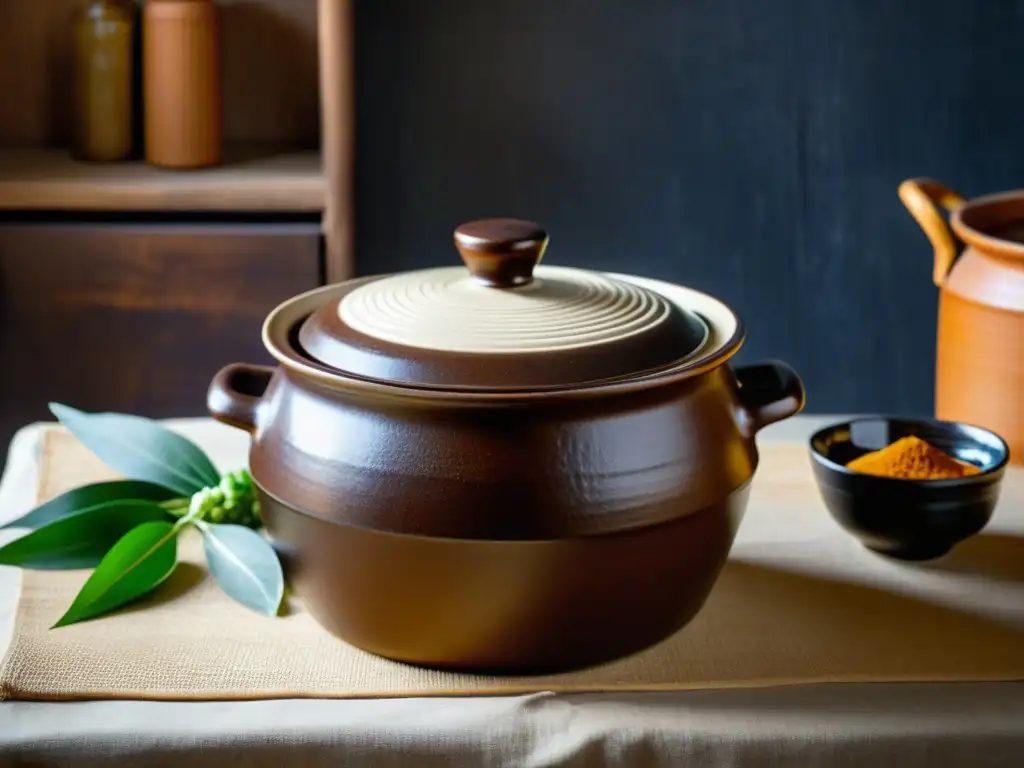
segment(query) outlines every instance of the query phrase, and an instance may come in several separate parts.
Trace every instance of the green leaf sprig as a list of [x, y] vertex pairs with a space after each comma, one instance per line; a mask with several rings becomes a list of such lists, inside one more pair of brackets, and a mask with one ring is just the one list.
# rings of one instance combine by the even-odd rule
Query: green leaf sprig
[[207, 566], [226, 595], [249, 608], [272, 617], [278, 614], [284, 591], [283, 571], [275, 551], [263, 535], [260, 506], [250, 474], [244, 469], [222, 474], [202, 449], [185, 437], [141, 416], [114, 413], [88, 413], [54, 402], [49, 407], [54, 416], [108, 467], [125, 479], [88, 484], [59, 495], [2, 527], [30, 530], [26, 534], [0, 548], [0, 564], [38, 570], [94, 569], [70, 606], [53, 627], [61, 627], [97, 617], [137, 601], [151, 593], [173, 573], [177, 565], [177, 537], [189, 526], [202, 533]]

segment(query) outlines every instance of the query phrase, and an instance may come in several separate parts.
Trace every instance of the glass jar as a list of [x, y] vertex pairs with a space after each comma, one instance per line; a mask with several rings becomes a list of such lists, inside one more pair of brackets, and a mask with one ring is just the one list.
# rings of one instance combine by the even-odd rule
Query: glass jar
[[130, 157], [133, 147], [134, 58], [135, 8], [128, 0], [91, 0], [78, 9], [73, 18], [73, 87], [72, 154], [82, 161], [105, 162], [123, 160]]

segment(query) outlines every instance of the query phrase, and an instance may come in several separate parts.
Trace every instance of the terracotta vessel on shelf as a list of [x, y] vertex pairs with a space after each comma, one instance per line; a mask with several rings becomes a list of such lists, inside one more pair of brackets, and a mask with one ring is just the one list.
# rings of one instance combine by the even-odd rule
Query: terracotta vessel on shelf
[[744, 343], [744, 325], [730, 308], [711, 296], [667, 282], [539, 264], [549, 241], [546, 232], [526, 221], [488, 220], [462, 225], [454, 236], [465, 265], [362, 278], [324, 287], [286, 301], [266, 318], [263, 340], [279, 366], [229, 365], [217, 374], [208, 392], [209, 411], [219, 420], [251, 432], [250, 471], [259, 490], [264, 520], [309, 611], [328, 631], [358, 647], [406, 663], [467, 670], [523, 673], [585, 667], [639, 651], [681, 629], [700, 610], [723, 566], [744, 511], [758, 456], [754, 437], [761, 428], [801, 411], [805, 395], [797, 374], [780, 362], [733, 369], [728, 362]]
[[[937, 419], [966, 422], [989, 429], [1003, 437], [1010, 447], [1010, 463], [1024, 465], [1024, 190], [994, 194], [967, 200], [944, 185], [928, 178], [904, 181], [898, 190], [901, 200], [921, 226], [935, 250], [933, 281], [940, 288], [937, 335], [935, 413]], [[949, 213], [949, 224], [939, 209]]]
[[205, 168], [220, 163], [222, 150], [221, 61], [219, 14], [214, 0], [146, 0], [143, 13], [143, 68], [145, 159], [150, 164], [162, 168], [182, 170]]

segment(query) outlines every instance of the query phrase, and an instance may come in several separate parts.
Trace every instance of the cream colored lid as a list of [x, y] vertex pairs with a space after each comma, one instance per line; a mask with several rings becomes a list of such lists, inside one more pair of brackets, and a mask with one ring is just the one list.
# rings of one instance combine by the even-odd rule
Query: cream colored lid
[[431, 268], [361, 281], [313, 315], [300, 332], [300, 341], [308, 354], [332, 368], [362, 377], [412, 385], [507, 389], [567, 387], [634, 376], [675, 364], [697, 353], [708, 339], [708, 327], [702, 320], [653, 290], [606, 274], [575, 268], [540, 265], [549, 237], [535, 224], [513, 220], [487, 220], [461, 226], [454, 237], [467, 267]]
[[566, 350], [595, 345], [620, 343], [672, 320], [672, 304], [661, 296], [595, 272], [559, 267], [537, 266], [532, 281], [511, 290], [496, 290], [477, 281], [460, 268], [441, 268], [401, 274], [366, 284], [344, 297], [338, 304], [339, 319], [355, 331], [397, 344], [441, 351], [486, 354], [520, 354]]

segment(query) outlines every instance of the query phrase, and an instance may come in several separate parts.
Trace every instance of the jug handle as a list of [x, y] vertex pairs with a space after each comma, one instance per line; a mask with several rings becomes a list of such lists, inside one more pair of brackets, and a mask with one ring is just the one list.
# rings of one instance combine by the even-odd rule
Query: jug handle
[[938, 288], [943, 286], [960, 251], [960, 247], [947, 221], [939, 211], [939, 205], [948, 213], [952, 213], [964, 205], [965, 199], [959, 194], [937, 181], [927, 178], [907, 179], [900, 184], [898, 192], [900, 199], [922, 229], [934, 248], [933, 282]]

